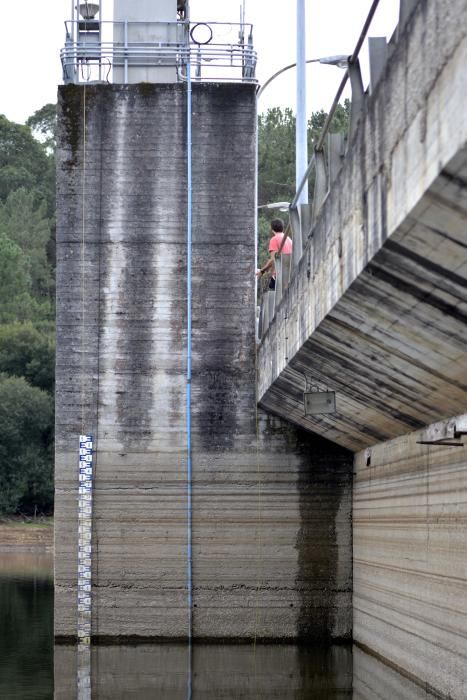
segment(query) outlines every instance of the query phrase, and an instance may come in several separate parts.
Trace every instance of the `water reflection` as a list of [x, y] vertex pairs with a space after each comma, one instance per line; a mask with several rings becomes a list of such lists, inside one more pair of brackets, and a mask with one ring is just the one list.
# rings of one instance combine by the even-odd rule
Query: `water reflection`
[[[264, 700], [344, 700], [434, 700], [437, 696], [356, 647], [334, 646], [326, 650], [285, 645], [236, 646], [232, 645], [197, 645], [193, 647], [192, 670], [192, 695], [188, 690], [188, 673], [189, 663], [187, 645], [158, 645], [93, 647], [91, 654], [92, 680], [92, 700], [190, 700]], [[55, 700], [79, 700], [77, 689], [77, 647], [57, 646], [55, 650]]]
[[[193, 647], [191, 662], [192, 700], [259, 700], [264, 698], [286, 700], [375, 700], [432, 700], [436, 696], [356, 647], [334, 646], [327, 649], [289, 645], [197, 645]], [[78, 654], [76, 646], [56, 646], [53, 660], [53, 596], [51, 555], [0, 551], [0, 699], [10, 700], [78, 700]], [[91, 648], [92, 700], [188, 700], [188, 694], [190, 660], [187, 645], [154, 645], [95, 647]], [[55, 669], [55, 692], [53, 685], [53, 665]]]
[[[284, 645], [221, 645], [197, 645], [193, 646], [192, 669], [192, 700], [244, 699], [301, 700], [316, 698], [331, 700], [352, 699], [352, 656], [350, 647], [336, 646], [326, 650]], [[134, 646], [93, 647], [92, 652], [92, 698], [102, 700], [147, 700], [157, 698], [168, 700], [187, 700], [188, 694], [187, 670], [189, 666], [187, 645], [140, 645]], [[77, 648], [58, 646], [55, 650], [55, 700], [73, 700], [78, 697], [76, 688], [77, 668]]]
[[26, 552], [0, 552], [0, 697], [10, 700], [50, 700], [53, 696], [53, 600], [52, 555]]

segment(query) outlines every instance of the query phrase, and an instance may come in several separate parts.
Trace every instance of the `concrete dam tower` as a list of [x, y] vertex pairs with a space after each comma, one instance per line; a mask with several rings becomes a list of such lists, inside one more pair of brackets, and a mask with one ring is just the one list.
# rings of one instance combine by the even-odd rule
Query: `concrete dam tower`
[[97, 3], [82, 3], [69, 23], [62, 58], [65, 84], [59, 88], [57, 251], [57, 386], [56, 431], [55, 636], [59, 642], [88, 636], [93, 641], [189, 639], [274, 640], [351, 638], [351, 502], [352, 456], [348, 451], [257, 409], [255, 349], [256, 83], [252, 27], [191, 20], [187, 2], [115, 0], [112, 17], [101, 16]]

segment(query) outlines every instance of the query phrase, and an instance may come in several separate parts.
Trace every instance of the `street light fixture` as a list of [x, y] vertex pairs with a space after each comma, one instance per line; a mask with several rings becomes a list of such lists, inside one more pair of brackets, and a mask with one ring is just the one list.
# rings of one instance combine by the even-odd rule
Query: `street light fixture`
[[[311, 59], [307, 59], [306, 63], [319, 63], [327, 65], [332, 65], [341, 68], [347, 68], [348, 62], [348, 55], [336, 55], [332, 56]], [[259, 99], [267, 86], [277, 77], [288, 70], [296, 67], [297, 63], [292, 63], [282, 68], [270, 77], [261, 87], [257, 93], [257, 99]]]
[[258, 206], [257, 208], [260, 209], [266, 208], [267, 209], [279, 209], [279, 210], [284, 212], [289, 210], [290, 204], [289, 202], [272, 202], [274, 203], [270, 203], [263, 205]]
[[[308, 160], [307, 151], [307, 140], [306, 138], [307, 126], [305, 107], [304, 85], [302, 85], [302, 90], [297, 89], [296, 141], [296, 188], [298, 189], [304, 173], [306, 170], [306, 164]], [[334, 55], [332, 56], [322, 57], [306, 60], [301, 66], [302, 70], [306, 63], [320, 63], [326, 65], [332, 65], [341, 68], [348, 68], [348, 55]], [[257, 95], [258, 100], [267, 86], [277, 77], [288, 70], [297, 66], [297, 61], [284, 67], [271, 76], [263, 85], [259, 90]], [[308, 200], [307, 188], [302, 188], [300, 199], [301, 203], [306, 204]], [[303, 77], [300, 82], [304, 82]], [[303, 75], [303, 69], [300, 74]]]

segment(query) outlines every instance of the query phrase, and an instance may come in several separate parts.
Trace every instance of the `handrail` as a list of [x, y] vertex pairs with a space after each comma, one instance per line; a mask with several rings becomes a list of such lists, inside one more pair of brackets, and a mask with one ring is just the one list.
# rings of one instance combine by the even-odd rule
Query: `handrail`
[[[321, 130], [312, 155], [305, 172], [298, 186], [294, 197], [289, 207], [290, 220], [285, 233], [279, 252], [279, 257], [287, 236], [292, 231], [291, 220], [295, 221], [293, 230], [294, 236], [293, 245], [298, 255], [293, 257], [296, 263], [301, 256], [303, 234], [301, 228], [307, 226], [308, 218], [301, 219], [302, 214], [306, 215], [306, 211], [302, 211], [299, 216], [298, 205], [300, 195], [307, 182], [313, 167], [317, 168], [317, 181], [322, 183], [318, 191], [315, 183], [315, 196], [313, 204], [313, 222], [324, 200], [323, 194], [328, 190], [328, 176], [323, 167], [324, 158], [323, 149], [333, 119], [346, 84], [350, 77], [352, 85], [352, 108], [350, 130], [350, 136], [354, 133], [363, 104], [364, 95], [359, 66], [358, 57], [373, 18], [379, 4], [379, 0], [373, 0], [368, 14], [352, 54], [347, 58], [347, 68], [339, 86], [328, 114]], [[281, 302], [283, 292], [292, 275], [292, 265], [286, 273], [288, 279], [281, 279], [280, 291], [277, 298], [274, 292], [273, 305], [270, 309], [269, 296], [266, 308], [263, 294], [260, 300], [261, 337], [265, 333], [271, 321], [277, 307]], [[296, 64], [291, 64], [275, 74], [274, 77], [287, 70]], [[265, 83], [264, 87], [271, 82], [272, 78]], [[323, 191], [323, 176], [325, 189]], [[306, 62], [315, 62], [313, 59]]]
[[[318, 140], [314, 150], [319, 151], [323, 149], [324, 142], [337, 108], [341, 96], [349, 77], [349, 70], [348, 67], [342, 79], [335, 97], [322, 129]], [[379, 4], [380, 0], [373, 0], [371, 7], [353, 52], [348, 61], [349, 65], [357, 63], [358, 56], [375, 13]], [[289, 208], [296, 208], [301, 193], [311, 171], [314, 163], [314, 154], [313, 154], [306, 171], [297, 189], [294, 199]]]
[[[60, 53], [65, 82], [79, 82], [79, 69], [83, 66], [89, 69], [109, 69], [122, 66], [134, 68], [145, 67], [152, 68], [172, 66], [179, 68], [188, 64], [195, 70], [194, 80], [204, 80], [239, 81], [256, 83], [255, 72], [257, 55], [252, 42], [252, 24], [176, 21], [164, 22], [79, 20], [65, 21], [66, 41]], [[240, 26], [243, 32], [240, 39], [234, 39], [235, 31]], [[195, 33], [198, 27], [207, 28], [205, 34]], [[147, 38], [139, 32], [140, 27], [147, 30]], [[201, 77], [201, 66], [207, 77]], [[180, 74], [177, 79], [183, 80]]]

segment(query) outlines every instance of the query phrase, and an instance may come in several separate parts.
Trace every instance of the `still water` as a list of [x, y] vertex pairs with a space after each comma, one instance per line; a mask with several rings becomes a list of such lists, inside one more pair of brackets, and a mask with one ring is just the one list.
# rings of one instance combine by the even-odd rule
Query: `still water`
[[[318, 649], [287, 645], [234, 646], [230, 645], [194, 645], [190, 664], [186, 645], [142, 645], [92, 648], [92, 700], [187, 700], [190, 696], [194, 700], [344, 700], [419, 700], [435, 697], [355, 647], [335, 646], [328, 649]], [[0, 700], [82, 700], [77, 690], [78, 666], [76, 647], [59, 646], [53, 647], [53, 587], [51, 554], [0, 552]]]
[[0, 699], [5, 700], [50, 700], [53, 696], [53, 563], [52, 554], [36, 554], [29, 552], [0, 552]]

